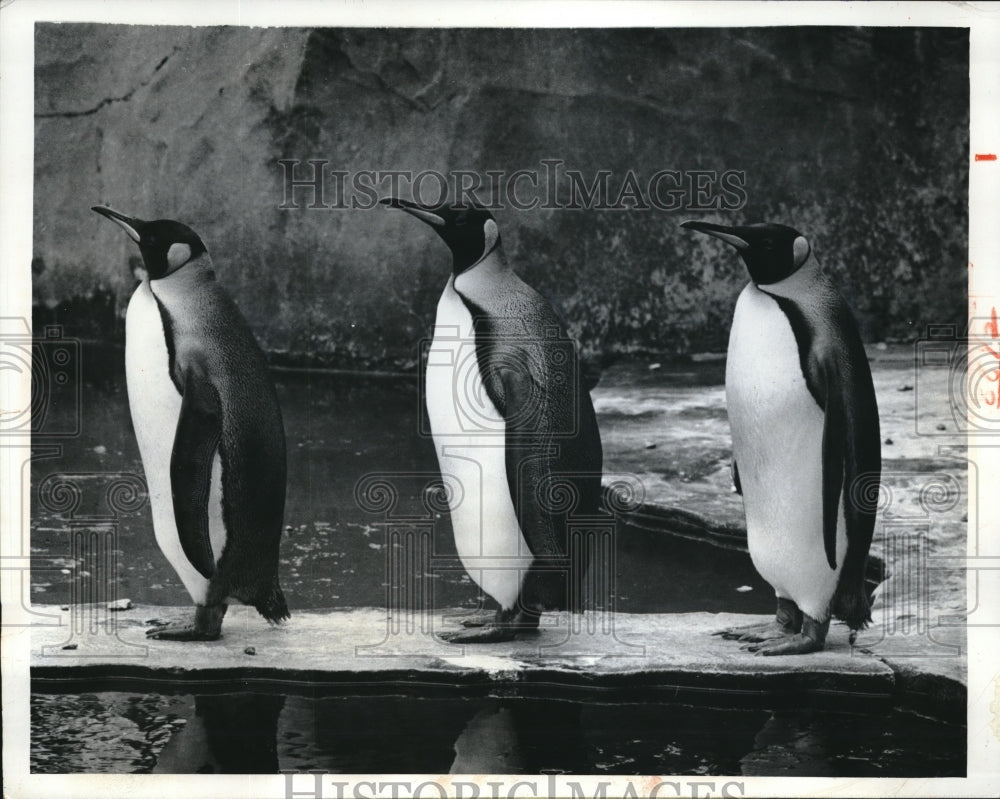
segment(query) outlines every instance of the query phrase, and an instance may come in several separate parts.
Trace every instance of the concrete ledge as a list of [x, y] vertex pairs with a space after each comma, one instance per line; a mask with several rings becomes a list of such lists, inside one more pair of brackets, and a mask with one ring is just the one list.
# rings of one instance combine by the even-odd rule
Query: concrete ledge
[[[48, 692], [117, 689], [205, 692], [247, 689], [288, 692], [385, 693], [569, 697], [608, 701], [664, 699], [725, 706], [794, 705], [887, 707], [899, 701], [896, 674], [883, 660], [850, 647], [844, 626], [833, 628], [827, 651], [806, 656], [764, 658], [742, 650], [738, 644], [710, 634], [726, 626], [749, 623], [765, 617], [700, 613], [683, 614], [547, 615], [540, 633], [524, 640], [478, 647], [447, 645], [435, 639], [416, 617], [390, 618], [383, 609], [299, 611], [287, 624], [273, 628], [249, 608], [231, 608], [221, 641], [180, 643], [145, 639], [146, 619], [179, 620], [189, 616], [191, 609], [148, 606], [115, 613], [100, 610], [86, 623], [87, 631], [73, 634], [71, 623], [85, 618], [87, 607], [72, 614], [52, 606], [35, 606], [35, 610], [61, 616], [63, 625], [34, 626], [32, 633], [31, 673], [35, 689]], [[460, 610], [430, 617], [428, 626], [440, 630], [456, 627]], [[571, 622], [584, 627], [571, 633]]]

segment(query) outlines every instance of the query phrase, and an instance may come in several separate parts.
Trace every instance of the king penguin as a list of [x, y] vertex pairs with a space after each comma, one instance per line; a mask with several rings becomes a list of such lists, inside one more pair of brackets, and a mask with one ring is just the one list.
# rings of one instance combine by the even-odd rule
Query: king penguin
[[518, 633], [536, 630], [543, 610], [580, 610], [587, 547], [574, 547], [569, 538], [571, 518], [592, 517], [600, 514], [602, 449], [596, 418], [588, 389], [582, 380], [574, 342], [550, 304], [515, 274], [504, 255], [497, 223], [489, 210], [474, 206], [444, 205], [429, 207], [389, 197], [380, 202], [407, 212], [431, 226], [452, 251], [452, 270], [438, 304], [433, 341], [427, 355], [424, 395], [441, 474], [455, 478], [459, 488], [448, 492], [450, 513], [459, 560], [478, 586], [500, 605], [493, 619], [476, 628], [440, 636], [453, 643], [486, 643], [513, 639]]
[[156, 541], [197, 606], [193, 623], [157, 626], [146, 632], [151, 638], [181, 640], [214, 640], [220, 637], [223, 618], [230, 600], [252, 605], [270, 622], [279, 622], [290, 615], [278, 581], [279, 544], [283, 526], [286, 480], [285, 440], [280, 410], [264, 357], [238, 308], [217, 281], [209, 254], [199, 235], [186, 225], [172, 220], [143, 221], [99, 205], [91, 209], [117, 223], [139, 247], [147, 274], [131, 297], [126, 316], [126, 378], [130, 409], [148, 487]]
[[764, 655], [800, 654], [823, 649], [832, 614], [845, 621], [853, 632], [872, 621], [865, 583], [866, 563], [874, 529], [881, 465], [878, 408], [870, 370], [856, 321], [844, 299], [811, 255], [811, 245], [801, 233], [785, 225], [763, 223], [733, 227], [691, 221], [681, 226], [715, 236], [736, 248], [752, 278], [737, 300], [729, 341], [726, 371], [726, 396], [733, 443], [733, 478], [744, 503], [749, 551], [756, 570], [776, 590], [777, 612], [774, 622], [722, 631], [723, 637], [750, 642], [749, 649]]

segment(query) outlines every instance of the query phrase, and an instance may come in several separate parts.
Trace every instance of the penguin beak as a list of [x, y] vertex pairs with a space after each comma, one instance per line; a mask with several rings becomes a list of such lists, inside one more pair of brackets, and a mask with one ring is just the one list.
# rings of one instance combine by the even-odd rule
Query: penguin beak
[[380, 200], [379, 203], [392, 208], [400, 209], [435, 227], [443, 227], [447, 224], [444, 218], [427, 207], [423, 206], [407, 201], [392, 197]]
[[109, 207], [103, 206], [93, 206], [92, 210], [110, 219], [124, 229], [125, 231], [134, 242], [139, 243], [140, 239], [140, 234], [137, 229], [144, 223], [141, 220], [135, 219], [115, 211]]
[[709, 235], [720, 239], [733, 246], [741, 253], [749, 250], [750, 244], [738, 234], [737, 228], [728, 227], [711, 223], [694, 221], [687, 221], [681, 224], [681, 227], [705, 233]]

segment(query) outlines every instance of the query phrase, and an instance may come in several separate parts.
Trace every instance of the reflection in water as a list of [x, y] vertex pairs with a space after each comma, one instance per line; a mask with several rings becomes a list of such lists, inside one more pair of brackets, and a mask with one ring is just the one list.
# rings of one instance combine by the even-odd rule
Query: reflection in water
[[449, 770], [451, 774], [498, 774], [585, 773], [589, 766], [580, 720], [581, 708], [578, 703], [551, 701], [523, 701], [513, 700], [501, 703], [491, 702], [472, 717], [454, 743], [455, 758]]
[[278, 742], [281, 769], [295, 771], [320, 770], [332, 773], [446, 773], [454, 756], [453, 744], [478, 704], [467, 700], [388, 696], [310, 698], [290, 695], [279, 721]]
[[514, 711], [509, 708], [490, 705], [476, 713], [454, 743], [456, 757], [449, 771], [450, 774], [517, 774], [525, 772], [524, 760], [514, 722]]
[[193, 696], [109, 693], [31, 695], [31, 768], [34, 773], [251, 773], [288, 772], [454, 774], [491, 773], [528, 774], [550, 773], [635, 775], [648, 774], [777, 776], [908, 777], [965, 776], [966, 727], [886, 710], [865, 714], [799, 709], [780, 710], [698, 707], [659, 702], [608, 703], [526, 699], [421, 698], [412, 696], [288, 696], [248, 693]]
[[813, 713], [805, 712], [797, 715], [786, 713], [773, 713], [754, 738], [754, 750], [741, 759], [744, 775], [795, 776], [838, 776], [829, 756], [834, 752], [827, 733], [822, 726], [814, 725]]
[[865, 716], [842, 713], [826, 713], [807, 709], [775, 711], [756, 735], [753, 750], [739, 760], [745, 776], [846, 776], [861, 777], [906, 776], [915, 777], [966, 776], [966, 726], [955, 725], [897, 711], [886, 710]]
[[30, 768], [33, 773], [149, 773], [156, 765], [159, 754], [173, 735], [185, 725], [186, 708], [191, 704], [190, 697], [175, 697], [152, 694], [137, 696], [113, 692], [63, 695], [31, 694], [31, 733]]
[[198, 773], [203, 774], [278, 773], [277, 736], [278, 719], [285, 701], [283, 695], [249, 694], [195, 695], [193, 713], [181, 731], [175, 734], [160, 755], [153, 773]]

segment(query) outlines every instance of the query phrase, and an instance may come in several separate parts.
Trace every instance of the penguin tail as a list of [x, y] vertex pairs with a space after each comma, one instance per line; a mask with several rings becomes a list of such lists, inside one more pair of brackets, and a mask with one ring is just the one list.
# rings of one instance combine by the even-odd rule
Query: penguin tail
[[849, 628], [854, 631], [865, 629], [872, 622], [871, 605], [866, 588], [863, 569], [860, 576], [853, 578], [849, 575], [842, 573], [840, 581], [833, 605], [833, 615], [846, 623]]
[[290, 613], [284, 596], [276, 581], [267, 591], [254, 602], [254, 607], [268, 622], [276, 624], [290, 618]]

